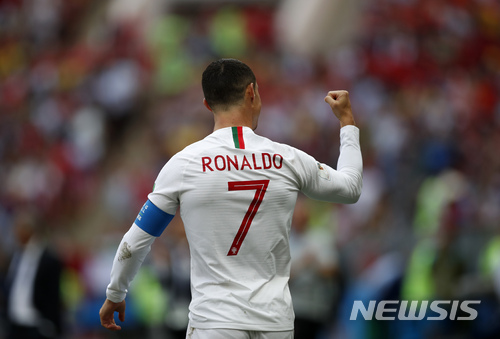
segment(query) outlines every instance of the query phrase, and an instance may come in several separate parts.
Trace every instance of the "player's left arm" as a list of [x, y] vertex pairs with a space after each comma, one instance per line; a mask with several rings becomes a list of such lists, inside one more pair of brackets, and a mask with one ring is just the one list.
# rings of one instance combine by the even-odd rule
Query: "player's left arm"
[[118, 312], [120, 321], [124, 321], [125, 315], [125, 298], [128, 291], [128, 287], [140, 268], [145, 258], [150, 251], [151, 246], [155, 239], [161, 235], [174, 216], [165, 212], [160, 209], [149, 200], [148, 200], [142, 208], [134, 223], [129, 230], [123, 237], [121, 241], [115, 256], [111, 272], [111, 279], [106, 291], [107, 298], [100, 311], [101, 325], [111, 330], [119, 330], [120, 326], [116, 325], [114, 319], [114, 312]]
[[124, 319], [125, 311], [125, 298], [128, 291], [128, 287], [140, 268], [145, 258], [150, 251], [152, 243], [159, 237], [173, 218], [179, 205], [179, 191], [182, 179], [183, 168], [186, 162], [175, 154], [165, 165], [160, 172], [155, 182], [155, 186], [130, 229], [123, 237], [115, 256], [111, 273], [111, 279], [106, 291], [106, 300], [100, 312], [101, 324], [111, 330], [117, 330], [121, 328], [114, 323], [114, 312], [118, 312], [120, 320]]

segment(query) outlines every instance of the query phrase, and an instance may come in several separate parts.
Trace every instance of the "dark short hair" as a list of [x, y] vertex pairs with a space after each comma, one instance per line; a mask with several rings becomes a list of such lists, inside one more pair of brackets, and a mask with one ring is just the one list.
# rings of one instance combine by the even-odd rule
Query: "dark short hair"
[[205, 99], [210, 107], [215, 110], [218, 108], [225, 109], [237, 103], [244, 98], [245, 91], [248, 85], [252, 83], [256, 84], [256, 79], [252, 70], [244, 63], [235, 59], [221, 59], [211, 63], [204, 71], [202, 77], [202, 87]]

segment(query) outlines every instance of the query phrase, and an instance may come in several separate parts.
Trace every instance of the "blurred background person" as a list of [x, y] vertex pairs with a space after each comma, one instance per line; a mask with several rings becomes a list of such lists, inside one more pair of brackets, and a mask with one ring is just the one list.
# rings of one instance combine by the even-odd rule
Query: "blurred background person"
[[325, 333], [328, 327], [334, 325], [331, 323], [339, 300], [341, 284], [338, 262], [332, 228], [327, 224], [321, 223], [330, 220], [320, 217], [324, 215], [316, 215], [315, 220], [321, 222], [317, 224], [313, 224], [311, 213], [304, 196], [300, 195], [297, 201], [294, 213], [290, 238], [290, 247], [292, 259], [291, 268], [291, 274], [289, 283], [295, 315], [295, 325], [294, 339], [318, 338]]
[[43, 235], [44, 225], [35, 212], [27, 209], [20, 209], [16, 214], [14, 220], [14, 232], [19, 246], [12, 259], [7, 276], [7, 288], [8, 294], [6, 311], [7, 321], [7, 339], [38, 339], [59, 338], [62, 332], [63, 308], [60, 288], [61, 274], [63, 266], [56, 253], [52, 251]]

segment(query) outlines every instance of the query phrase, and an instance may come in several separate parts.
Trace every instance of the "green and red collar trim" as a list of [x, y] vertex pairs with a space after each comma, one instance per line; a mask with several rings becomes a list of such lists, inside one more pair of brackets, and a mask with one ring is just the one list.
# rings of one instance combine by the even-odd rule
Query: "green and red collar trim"
[[243, 127], [241, 126], [237, 126], [239, 127], [231, 127], [232, 131], [233, 140], [234, 142], [235, 148], [241, 149], [245, 149], [245, 144], [243, 136]]

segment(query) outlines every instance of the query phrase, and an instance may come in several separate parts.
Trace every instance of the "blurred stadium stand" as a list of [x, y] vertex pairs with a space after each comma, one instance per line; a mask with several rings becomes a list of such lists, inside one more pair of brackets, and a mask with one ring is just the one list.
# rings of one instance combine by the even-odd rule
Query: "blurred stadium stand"
[[[324, 162], [334, 164], [338, 155], [338, 126], [323, 99], [329, 89], [348, 89], [361, 133], [365, 167], [363, 196], [354, 206], [337, 206], [308, 201], [310, 229], [330, 233], [335, 275], [331, 315], [322, 321], [318, 338], [499, 338], [500, 286], [500, 18], [500, 3], [496, 0], [263, 1], [168, 1], [2, 0], [0, 6], [0, 256], [0, 339], [6, 334], [5, 285], [10, 259], [18, 248], [12, 231], [15, 212], [25, 207], [39, 209], [47, 239], [65, 265], [62, 284], [65, 313], [65, 339], [113, 338], [99, 327], [98, 310], [102, 302], [115, 248], [142, 205], [161, 166], [177, 151], [212, 132], [212, 117], [202, 104], [201, 73], [209, 62], [220, 57], [236, 57], [248, 63], [256, 72], [264, 103], [258, 133], [300, 148]], [[176, 219], [156, 244], [128, 299], [129, 310], [123, 337], [182, 338], [189, 292], [186, 271], [189, 267], [185, 244], [181, 221]], [[476, 321], [410, 322], [348, 321], [353, 300], [385, 299], [481, 299]]]

